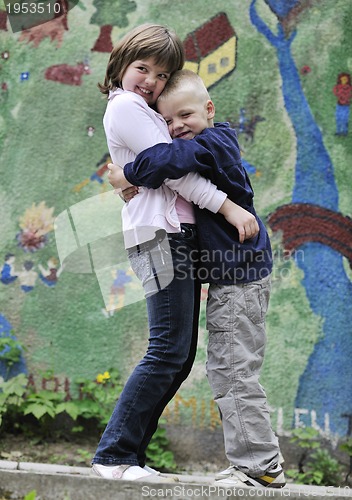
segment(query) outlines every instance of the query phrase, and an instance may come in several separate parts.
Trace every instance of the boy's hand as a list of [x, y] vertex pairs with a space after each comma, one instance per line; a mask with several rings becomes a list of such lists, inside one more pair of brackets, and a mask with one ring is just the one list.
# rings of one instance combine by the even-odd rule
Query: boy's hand
[[244, 240], [252, 238], [257, 235], [259, 231], [259, 227], [256, 218], [249, 212], [233, 202], [227, 198], [221, 207], [219, 211], [225, 218], [232, 225], [237, 228], [239, 235], [239, 240], [242, 244]]
[[107, 176], [110, 184], [116, 189], [119, 190], [124, 190], [127, 188], [133, 187], [132, 186], [126, 179], [124, 175], [123, 169], [119, 166], [111, 163], [109, 163], [107, 167], [109, 171]]

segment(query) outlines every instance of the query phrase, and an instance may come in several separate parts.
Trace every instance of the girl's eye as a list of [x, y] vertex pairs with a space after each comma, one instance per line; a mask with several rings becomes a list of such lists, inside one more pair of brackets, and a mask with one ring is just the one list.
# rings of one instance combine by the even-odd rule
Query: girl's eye
[[160, 78], [168, 80], [169, 79], [169, 75], [167, 74], [163, 74], [165, 73], [161, 74], [160, 75], [159, 74]]
[[137, 69], [141, 70], [142, 71], [146, 71], [146, 68], [144, 67], [138, 67]]

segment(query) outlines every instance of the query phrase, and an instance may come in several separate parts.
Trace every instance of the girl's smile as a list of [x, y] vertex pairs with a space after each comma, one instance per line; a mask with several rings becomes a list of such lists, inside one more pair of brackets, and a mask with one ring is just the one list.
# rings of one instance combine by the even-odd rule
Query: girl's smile
[[156, 64], [154, 58], [149, 58], [144, 60], [136, 60], [127, 67], [122, 79], [122, 89], [133, 92], [143, 97], [148, 105], [153, 105], [163, 90], [167, 81], [171, 74], [162, 66]]

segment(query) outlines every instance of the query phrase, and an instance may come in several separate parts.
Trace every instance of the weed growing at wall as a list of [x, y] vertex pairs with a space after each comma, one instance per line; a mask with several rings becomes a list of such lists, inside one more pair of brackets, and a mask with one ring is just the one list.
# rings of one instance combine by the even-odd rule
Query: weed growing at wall
[[316, 429], [309, 427], [296, 429], [293, 431], [293, 435], [291, 442], [297, 444], [302, 451], [298, 463], [298, 469], [290, 470], [286, 471], [287, 476], [292, 478], [296, 483], [301, 484], [323, 485], [330, 486], [328, 485], [339, 486], [342, 482], [342, 467], [336, 459], [332, 457], [327, 449], [322, 448], [319, 439], [319, 433]]
[[347, 483], [352, 473], [352, 437], [350, 437], [346, 439], [345, 442], [341, 443], [339, 447], [341, 451], [345, 452], [349, 455], [350, 459], [349, 468], [348, 472], [345, 478], [345, 482]]

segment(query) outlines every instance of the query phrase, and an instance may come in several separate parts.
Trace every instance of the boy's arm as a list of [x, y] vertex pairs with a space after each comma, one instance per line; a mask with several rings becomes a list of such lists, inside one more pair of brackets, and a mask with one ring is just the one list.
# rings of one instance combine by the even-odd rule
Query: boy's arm
[[[225, 193], [218, 191], [212, 192], [214, 186], [207, 180], [210, 186], [209, 190], [204, 189], [203, 183], [196, 182], [199, 175], [191, 173], [176, 181], [172, 181], [168, 180], [168, 184], [175, 183], [180, 185], [170, 187], [181, 193], [187, 199], [207, 208], [214, 212], [222, 214], [228, 222], [238, 229], [239, 237], [240, 244], [246, 239], [251, 238], [257, 235], [259, 231], [259, 227], [256, 218], [249, 212], [227, 198]], [[108, 164], [109, 172], [108, 177], [111, 185], [116, 188], [126, 189], [130, 185], [124, 175], [124, 171], [116, 165]], [[224, 197], [221, 199], [221, 192]], [[201, 181], [206, 181], [203, 177]], [[182, 182], [184, 185], [182, 190]]]
[[[219, 212], [227, 197], [226, 193], [218, 189], [210, 180], [203, 177], [196, 173], [189, 173], [180, 179], [174, 180], [169, 180], [165, 181], [169, 188], [182, 195], [187, 201], [192, 202], [199, 206], [201, 208], [205, 208], [214, 213]], [[113, 164], [109, 164], [108, 167], [109, 170], [108, 177], [110, 184], [119, 192], [120, 188], [123, 192], [124, 198], [128, 202], [133, 196], [128, 197], [128, 199], [125, 198], [125, 191], [128, 187], [131, 191], [134, 187], [127, 181], [124, 175], [124, 171], [118, 166]]]
[[169, 144], [158, 144], [139, 153], [133, 163], [127, 163], [124, 168], [124, 173], [125, 177], [130, 184], [156, 189], [167, 179], [179, 179], [187, 174], [191, 172], [197, 172], [203, 175], [212, 171], [212, 167], [217, 165], [215, 159], [211, 152], [202, 145], [197, 143], [197, 137], [191, 140], [175, 139]]

